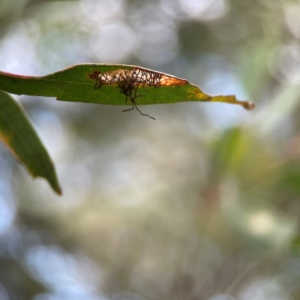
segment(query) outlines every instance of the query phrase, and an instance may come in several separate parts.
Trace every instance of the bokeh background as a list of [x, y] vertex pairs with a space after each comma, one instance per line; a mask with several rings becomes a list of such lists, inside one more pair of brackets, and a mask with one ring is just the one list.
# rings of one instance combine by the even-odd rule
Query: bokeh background
[[200, 85], [205, 92], [213, 94], [235, 94], [241, 100], [253, 100], [257, 110], [249, 112], [240, 107], [218, 103], [185, 103], [173, 105], [141, 106], [142, 111], [155, 117], [154, 121], [134, 111], [122, 114], [123, 107], [75, 103], [59, 102], [53, 98], [14, 96], [25, 108], [54, 162], [63, 191], [63, 197], [57, 197], [43, 179], [33, 180], [15, 160], [4, 145], [0, 144], [0, 300], [7, 300], [124, 300], [198, 299], [221, 300], [281, 300], [300, 299], [300, 120], [300, 0], [275, 0], [156, 0], [150, 1], [108, 0], [55, 1], [31, 0], [0, 0], [0, 70], [25, 75], [44, 75], [78, 63], [123, 63], [137, 65], [172, 74]]

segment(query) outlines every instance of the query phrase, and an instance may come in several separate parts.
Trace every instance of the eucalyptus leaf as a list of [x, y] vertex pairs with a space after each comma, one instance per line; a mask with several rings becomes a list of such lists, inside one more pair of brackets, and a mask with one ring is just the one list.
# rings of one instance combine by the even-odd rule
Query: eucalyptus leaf
[[11, 96], [0, 90], [0, 138], [7, 146], [19, 161], [25, 165], [29, 172], [34, 177], [42, 177], [47, 180], [55, 192], [61, 195], [62, 193], [58, 182], [53, 163], [52, 162], [47, 151], [38, 136], [36, 132], [25, 113], [23, 109]]

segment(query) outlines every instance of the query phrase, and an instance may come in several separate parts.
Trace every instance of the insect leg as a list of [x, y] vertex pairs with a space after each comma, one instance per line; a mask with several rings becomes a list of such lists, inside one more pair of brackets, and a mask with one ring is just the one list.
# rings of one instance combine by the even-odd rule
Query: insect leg
[[130, 111], [134, 109], [134, 102], [132, 102], [132, 108], [123, 110], [121, 111], [124, 112]]
[[135, 101], [134, 100], [133, 98], [132, 100], [131, 100], [136, 109], [140, 112], [141, 115], [146, 116], [154, 120], [157, 120], [155, 118], [147, 114], [142, 113], [138, 107], [137, 106]]

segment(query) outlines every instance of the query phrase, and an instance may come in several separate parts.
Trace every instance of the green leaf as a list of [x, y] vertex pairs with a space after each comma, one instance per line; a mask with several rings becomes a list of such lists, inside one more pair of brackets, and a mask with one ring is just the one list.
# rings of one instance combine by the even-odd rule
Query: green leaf
[[58, 182], [53, 164], [46, 150], [29, 120], [24, 111], [13, 98], [0, 90], [0, 137], [17, 158], [25, 165], [30, 173], [34, 177], [44, 177], [49, 183], [55, 192], [61, 195], [61, 189]]
[[[40, 77], [27, 76], [23, 76], [0, 72], [0, 89], [9, 92], [9, 93], [51, 97], [55, 97], [59, 100], [77, 102], [105, 104], [120, 105], [124, 105], [126, 98], [124, 94], [120, 93], [120, 89], [116, 83], [103, 84], [100, 89], [95, 89], [95, 85], [99, 87], [95, 74], [100, 73], [106, 75], [117, 74], [123, 71], [141, 70], [147, 74], [157, 74], [161, 77], [159, 86], [155, 87], [150, 84], [146, 83], [139, 85], [138, 94], [141, 95], [136, 101], [138, 105], [151, 104], [176, 103], [187, 101], [191, 101], [222, 102], [241, 105], [247, 109], [253, 109], [254, 103], [247, 101], [238, 101], [234, 95], [224, 96], [210, 96], [202, 92], [199, 87], [190, 83], [186, 80], [182, 79], [166, 74], [134, 66], [124, 65], [87, 64], [76, 65], [52, 74]], [[131, 105], [130, 100], [126, 104]]]

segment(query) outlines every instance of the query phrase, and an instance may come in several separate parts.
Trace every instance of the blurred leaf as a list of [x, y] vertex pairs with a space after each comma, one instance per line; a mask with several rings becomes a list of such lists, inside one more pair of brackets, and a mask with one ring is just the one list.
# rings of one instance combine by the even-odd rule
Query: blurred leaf
[[243, 161], [246, 157], [250, 142], [249, 137], [241, 128], [237, 127], [233, 127], [224, 132], [220, 139], [216, 143], [213, 147], [215, 149], [212, 151], [213, 155], [213, 159], [214, 163], [218, 166], [217, 169], [217, 173], [224, 171], [226, 172], [231, 171], [236, 171], [241, 165]]
[[[30, 275], [23, 264], [17, 260], [13, 260], [12, 258], [8, 257], [0, 257], [0, 266], [1, 270], [6, 270], [6, 273], [0, 273], [0, 279], [1, 285], [3, 284], [8, 291], [9, 295], [15, 295], [11, 298], [6, 297], [3, 299], [31, 299], [40, 294], [47, 291], [47, 288]], [[0, 296], [4, 295], [0, 292]]]
[[[187, 80], [177, 78], [170, 75], [134, 66], [124, 65], [88, 64], [83, 65], [76, 65], [55, 73], [41, 77], [23, 76], [0, 72], [0, 89], [11, 93], [20, 95], [22, 94], [40, 96], [55, 97], [59, 100], [78, 102], [120, 105], [125, 105], [125, 96], [121, 94], [117, 84], [104, 84], [100, 89], [95, 89], [96, 78], [93, 78], [93, 74], [100, 72], [105, 75], [109, 75], [115, 72], [128, 70], [129, 72], [133, 70], [141, 70], [148, 74], [156, 74], [161, 77], [159, 87], [154, 87], [147, 84], [141, 84], [138, 91], [142, 96], [138, 98], [138, 105], [147, 104], [151, 104], [174, 103], [188, 101], [205, 101], [210, 102], [214, 101], [241, 105], [247, 109], [252, 109], [254, 106], [252, 102], [244, 101], [238, 101], [234, 95], [224, 96], [210, 96], [202, 92], [199, 87], [189, 83]], [[131, 105], [130, 101], [126, 105]]]
[[295, 192], [296, 196], [300, 196], [300, 166], [298, 162], [293, 161], [292, 163], [286, 164], [285, 169], [282, 169], [286, 172], [282, 172], [282, 183], [281, 189], [283, 189], [287, 190], [290, 194]]
[[58, 183], [53, 164], [46, 150], [22, 108], [17, 103], [14, 99], [4, 92], [0, 91], [0, 137], [9, 148], [15, 155], [27, 168], [30, 173], [33, 177], [43, 177], [47, 180], [55, 192], [61, 195], [61, 189]]

